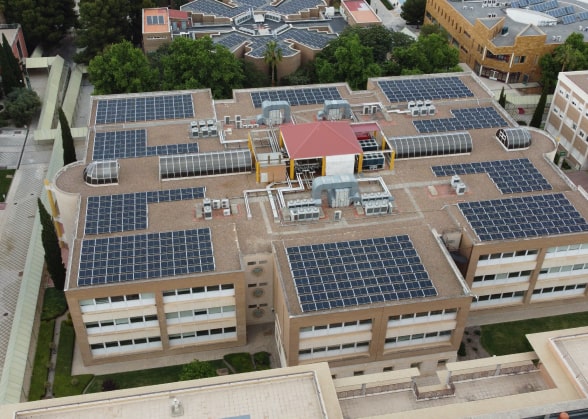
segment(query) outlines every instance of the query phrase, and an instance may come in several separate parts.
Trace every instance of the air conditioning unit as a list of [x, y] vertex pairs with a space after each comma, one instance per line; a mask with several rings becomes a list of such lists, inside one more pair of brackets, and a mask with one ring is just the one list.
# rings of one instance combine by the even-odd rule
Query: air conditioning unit
[[225, 124], [229, 124], [230, 122], [230, 116], [226, 115], [225, 117], [224, 115], [224, 122]]
[[464, 195], [467, 189], [466, 185], [462, 182], [459, 183], [459, 184], [455, 186], [455, 190], [457, 195]]
[[461, 179], [459, 175], [453, 175], [450, 182], [452, 187], [452, 188], [456, 189], [455, 188], [458, 184], [462, 183]]
[[372, 105], [372, 109], [371, 110], [372, 114], [374, 114], [378, 112], [379, 106], [377, 105]]
[[207, 220], [211, 220], [212, 218], [212, 208], [209, 206], [205, 206], [203, 207], [203, 211], [204, 219]]
[[200, 128], [201, 136], [204, 137], [208, 137], [209, 135], [208, 127], [206, 126], [204, 126]]
[[229, 209], [230, 207], [230, 200], [228, 199], [222, 199], [221, 202], [221, 207], [224, 209]]
[[236, 128], [239, 129], [243, 128], [242, 127], [242, 122], [243, 121], [239, 120], [234, 124], [236, 124]]
[[190, 125], [192, 129], [193, 128], [198, 127], [198, 122], [196, 121], [191, 121]]
[[429, 114], [429, 108], [428, 108], [424, 106], [423, 106], [421, 107], [420, 108], [420, 114], [421, 116], [425, 116]]
[[416, 102], [414, 101], [409, 101], [408, 104], [408, 108], [409, 110], [415, 107], [416, 106]]
[[413, 117], [420, 116], [420, 108], [418, 107], [414, 107], [412, 108], [411, 109], [411, 114]]
[[235, 122], [237, 122], [241, 121], [241, 116], [239, 115], [235, 115]]
[[342, 211], [340, 210], [336, 210], [338, 211], [334, 211], [334, 221], [341, 221], [342, 217]]
[[435, 115], [436, 111], [436, 109], [434, 105], [432, 105], [427, 108], [428, 110], [428, 114], [431, 115]]
[[364, 105], [363, 108], [363, 114], [366, 115], [371, 113], [371, 107], [368, 105]]
[[216, 126], [211, 126], [213, 127], [208, 127], [210, 128], [209, 132], [210, 136], [216, 136], [218, 135], [218, 131]]
[[230, 208], [225, 208], [227, 209], [223, 209], [223, 216], [229, 216], [231, 215], [231, 211]]
[[221, 209], [221, 201], [219, 199], [215, 199], [213, 200], [212, 201], [212, 208], [215, 209]]
[[190, 134], [192, 138], [198, 138], [199, 136], [199, 131], [197, 127], [192, 127], [191, 130]]

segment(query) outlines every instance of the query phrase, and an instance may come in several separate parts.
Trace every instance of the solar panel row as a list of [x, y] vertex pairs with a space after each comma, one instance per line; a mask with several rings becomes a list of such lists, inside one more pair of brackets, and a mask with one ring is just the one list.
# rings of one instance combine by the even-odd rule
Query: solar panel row
[[325, 243], [286, 248], [291, 273], [295, 284], [301, 308], [305, 312], [380, 302], [435, 296], [437, 292], [409, 237], [402, 235], [343, 242]]
[[480, 107], [478, 108], [472, 108], [456, 109], [452, 110], [454, 118], [447, 118], [416, 120], [412, 122], [415, 128], [421, 133], [456, 131], [508, 126], [507, 122], [503, 119], [493, 107]]
[[84, 234], [93, 235], [126, 231], [142, 230], [147, 228], [147, 204], [151, 203], [198, 199], [204, 197], [205, 188], [200, 187], [165, 190], [113, 195], [92, 196], [88, 197], [87, 202]]
[[520, 159], [502, 160], [447, 165], [435, 166], [432, 167], [433, 173], [438, 177], [483, 173], [487, 173], [496, 186], [503, 194], [507, 194], [547, 190], [551, 190], [552, 186], [535, 167], [529, 159], [525, 158]]
[[255, 108], [261, 107], [263, 101], [287, 101], [291, 106], [295, 106], [315, 104], [322, 104], [326, 100], [341, 100], [341, 95], [336, 87], [330, 87], [326, 88], [307, 88], [280, 90], [263, 91], [250, 93]]
[[588, 223], [562, 193], [559, 193], [482, 201], [459, 203], [458, 207], [476, 234], [480, 241], [489, 241], [530, 238], [588, 231]]
[[182, 119], [194, 117], [194, 111], [191, 94], [174, 94], [166, 95], [143, 97], [112, 99], [102, 99], [98, 101], [96, 113], [96, 124], [109, 124], [131, 122], [173, 119]]
[[430, 100], [454, 98], [467, 97], [473, 97], [473, 93], [462, 81], [459, 77], [432, 77], [427, 79], [384, 80], [377, 82], [381, 89], [391, 103], [415, 101], [420, 100]]
[[189, 154], [198, 152], [199, 148], [197, 143], [172, 144], [167, 145], [147, 146], [146, 134], [146, 130], [139, 130], [114, 131], [104, 132], [97, 132], [94, 139], [93, 152], [92, 160], [109, 160], [125, 158], [132, 158], [150, 156], [166, 155]]
[[86, 239], [82, 243], [78, 279], [78, 286], [83, 286], [158, 278], [214, 271], [215, 265], [210, 228], [205, 228], [198, 229], [114, 237], [98, 239]]

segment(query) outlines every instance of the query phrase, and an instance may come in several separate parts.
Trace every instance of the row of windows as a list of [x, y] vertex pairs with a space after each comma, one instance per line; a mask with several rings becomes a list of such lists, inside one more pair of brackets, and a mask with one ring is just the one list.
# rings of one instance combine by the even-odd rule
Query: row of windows
[[439, 341], [439, 338], [449, 339], [451, 335], [452, 331], [450, 330], [446, 330], [442, 331], [438, 331], [426, 333], [418, 333], [410, 335], [406, 335], [394, 337], [390, 337], [385, 339], [385, 347], [387, 348], [395, 346], [409, 345], [416, 344], [425, 343], [428, 341]]
[[581, 290], [586, 289], [587, 284], [574, 284], [574, 285], [547, 287], [533, 290], [533, 295], [544, 294], [559, 292], [566, 292], [576, 290]]
[[219, 328], [215, 328], [208, 330], [202, 330], [172, 334], [169, 335], [169, 341], [171, 346], [182, 344], [184, 344], [214, 340], [218, 340], [236, 336], [236, 327], [232, 326], [231, 327]]
[[129, 339], [117, 341], [113, 341], [91, 344], [90, 346], [92, 350], [104, 349], [121, 347], [130, 346], [144, 345], [148, 343], [152, 343], [161, 342], [161, 339], [158, 335], [153, 337], [143, 338]]
[[480, 275], [474, 277], [473, 282], [480, 282], [501, 280], [510, 279], [514, 281], [517, 278], [523, 279], [527, 279], [531, 274], [531, 270], [524, 270], [526, 271], [511, 272], [494, 274]]
[[582, 273], [578, 271], [588, 270], [588, 263], [579, 263], [579, 264], [559, 266], [556, 266], [548, 268], [544, 268], [540, 270], [540, 275], [558, 274], [561, 273], [577, 274]]
[[364, 319], [364, 320], [334, 323], [326, 325], [319, 325], [304, 327], [300, 327], [300, 333], [310, 333], [318, 331], [329, 330], [339, 333], [343, 331], [342, 329], [349, 328], [355, 328], [359, 325], [372, 325], [372, 319]]
[[473, 298], [473, 304], [479, 302], [496, 300], [516, 298], [520, 298], [524, 297], [525, 291], [516, 291], [514, 292], [508, 292], [493, 294], [485, 295], [481, 295]]
[[398, 315], [389, 316], [389, 321], [411, 320], [416, 319], [423, 319], [423, 321], [427, 321], [427, 318], [436, 316], [449, 315], [457, 313], [457, 308], [449, 308], [444, 310], [440, 309], [441, 310], [435, 310], [427, 312], [423, 312], [413, 313]]
[[117, 296], [104, 297], [100, 297], [92, 299], [85, 299], [79, 301], [80, 306], [88, 306], [106, 304], [120, 303], [127, 302], [137, 302], [143, 300], [150, 300], [150, 301], [155, 299], [155, 293], [142, 293], [140, 294], [132, 294]]
[[112, 320], [104, 320], [92, 322], [85, 323], [87, 329], [108, 327], [111, 326], [117, 326], [135, 324], [148, 322], [153, 321], [157, 321], [157, 315], [146, 315], [144, 316], [136, 316], [128, 318], [120, 318]]
[[526, 250], [521, 250], [514, 252], [508, 252], [488, 254], [479, 256], [479, 261], [490, 260], [506, 259], [520, 257], [531, 256], [539, 254], [537, 249], [528, 249]]
[[583, 243], [581, 244], [571, 244], [553, 247], [551, 247], [546, 250], [547, 254], [554, 253], [564, 253], [571, 252], [580, 251], [580, 253], [584, 253], [581, 251], [588, 251], [588, 243]]
[[307, 349], [299, 350], [299, 355], [300, 359], [305, 359], [318, 357], [322, 357], [333, 356], [347, 351], [350, 353], [358, 352], [358, 348], [361, 351], [368, 351], [369, 347], [369, 341], [363, 341], [361, 342], [357, 342], [332, 345]]
[[195, 321], [217, 318], [224, 317], [223, 314], [234, 315], [235, 309], [235, 305], [231, 305], [227, 306], [204, 308], [202, 309], [186, 310], [175, 312], [166, 313], [166, 318], [169, 323], [177, 323]]
[[230, 290], [234, 289], [234, 284], [224, 284], [220, 285], [213, 285], [188, 288], [169, 290], [163, 292], [163, 296], [166, 297], [185, 295], [196, 294], [219, 291], [224, 290]]

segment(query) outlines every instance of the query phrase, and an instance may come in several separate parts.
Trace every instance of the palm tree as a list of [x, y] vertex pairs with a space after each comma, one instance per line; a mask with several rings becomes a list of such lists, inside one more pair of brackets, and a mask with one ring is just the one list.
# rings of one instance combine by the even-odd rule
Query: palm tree
[[277, 65], [283, 58], [282, 54], [282, 50], [274, 39], [266, 44], [266, 49], [264, 55], [264, 59], [265, 63], [270, 65], [271, 73], [271, 81], [273, 87], [275, 84], [275, 74]]

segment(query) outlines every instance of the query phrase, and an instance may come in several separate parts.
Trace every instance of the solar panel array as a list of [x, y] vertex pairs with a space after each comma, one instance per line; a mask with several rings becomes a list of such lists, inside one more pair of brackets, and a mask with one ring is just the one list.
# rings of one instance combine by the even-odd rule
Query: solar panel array
[[199, 148], [197, 143], [172, 144], [167, 145], [147, 146], [146, 135], [146, 130], [134, 130], [99, 132], [95, 134], [93, 149], [93, 160], [110, 160], [124, 158], [131, 158], [162, 155], [171, 155], [197, 153]]
[[459, 77], [432, 77], [427, 79], [413, 79], [389, 80], [379, 81], [378, 84], [383, 92], [391, 103], [424, 100], [447, 99], [452, 98], [471, 97], [475, 96], [471, 91], [462, 81]]
[[320, 87], [315, 88], [307, 88], [276, 90], [271, 90], [256, 92], [252, 92], [251, 97], [255, 108], [260, 108], [263, 101], [267, 100], [272, 101], [287, 101], [291, 106], [295, 106], [317, 104], [322, 104], [326, 100], [341, 100], [342, 98], [337, 88], [335, 87]]
[[567, 15], [562, 17], [562, 23], [565, 24], [569, 24], [588, 19], [588, 11], [582, 11], [584, 12], [574, 13], [576, 14]]
[[197, 229], [92, 239], [87, 239], [82, 242], [78, 279], [78, 286], [83, 286], [167, 277], [214, 271], [215, 265], [210, 228]]
[[203, 198], [205, 194], [205, 188], [201, 187], [188, 188], [112, 195], [92, 196], [88, 197], [87, 202], [85, 224], [85, 234], [91, 235], [147, 229], [147, 204], [162, 202], [168, 202]]
[[555, 9], [559, 7], [558, 1], [556, 0], [551, 0], [539, 3], [529, 6], [529, 10], [531, 10], [540, 12], [544, 12], [551, 9]]
[[459, 131], [473, 129], [480, 129], [487, 128], [508, 126], [508, 124], [493, 107], [477, 107], [475, 108], [465, 108], [452, 110], [453, 118], [426, 119], [422, 120], [414, 120], [413, 124], [420, 133]]
[[437, 292], [413, 244], [408, 235], [400, 235], [360, 240], [289, 247], [286, 251], [291, 273], [295, 284], [302, 311], [306, 312], [362, 305], [366, 304], [435, 296]]
[[96, 119], [96, 124], [109, 124], [129, 122], [134, 122], [158, 120], [191, 118], [195, 115], [192, 100], [191, 94], [169, 94], [171, 95], [148, 96], [114, 99], [100, 99], [97, 104]]
[[574, 13], [574, 8], [571, 6], [568, 6], [564, 7], [551, 10], [547, 10], [545, 13], [551, 16], [558, 18], [564, 16], [569, 15]]
[[434, 175], [440, 177], [459, 175], [483, 173], [487, 173], [498, 189], [504, 194], [521, 193], [537, 191], [551, 190], [552, 186], [535, 167], [529, 159], [525, 158], [520, 159], [502, 160], [446, 165], [434, 166], [432, 168]]
[[559, 193], [473, 202], [466, 202], [458, 204], [460, 210], [476, 234], [479, 240], [488, 241], [530, 238], [588, 231], [588, 223], [562, 193]]

